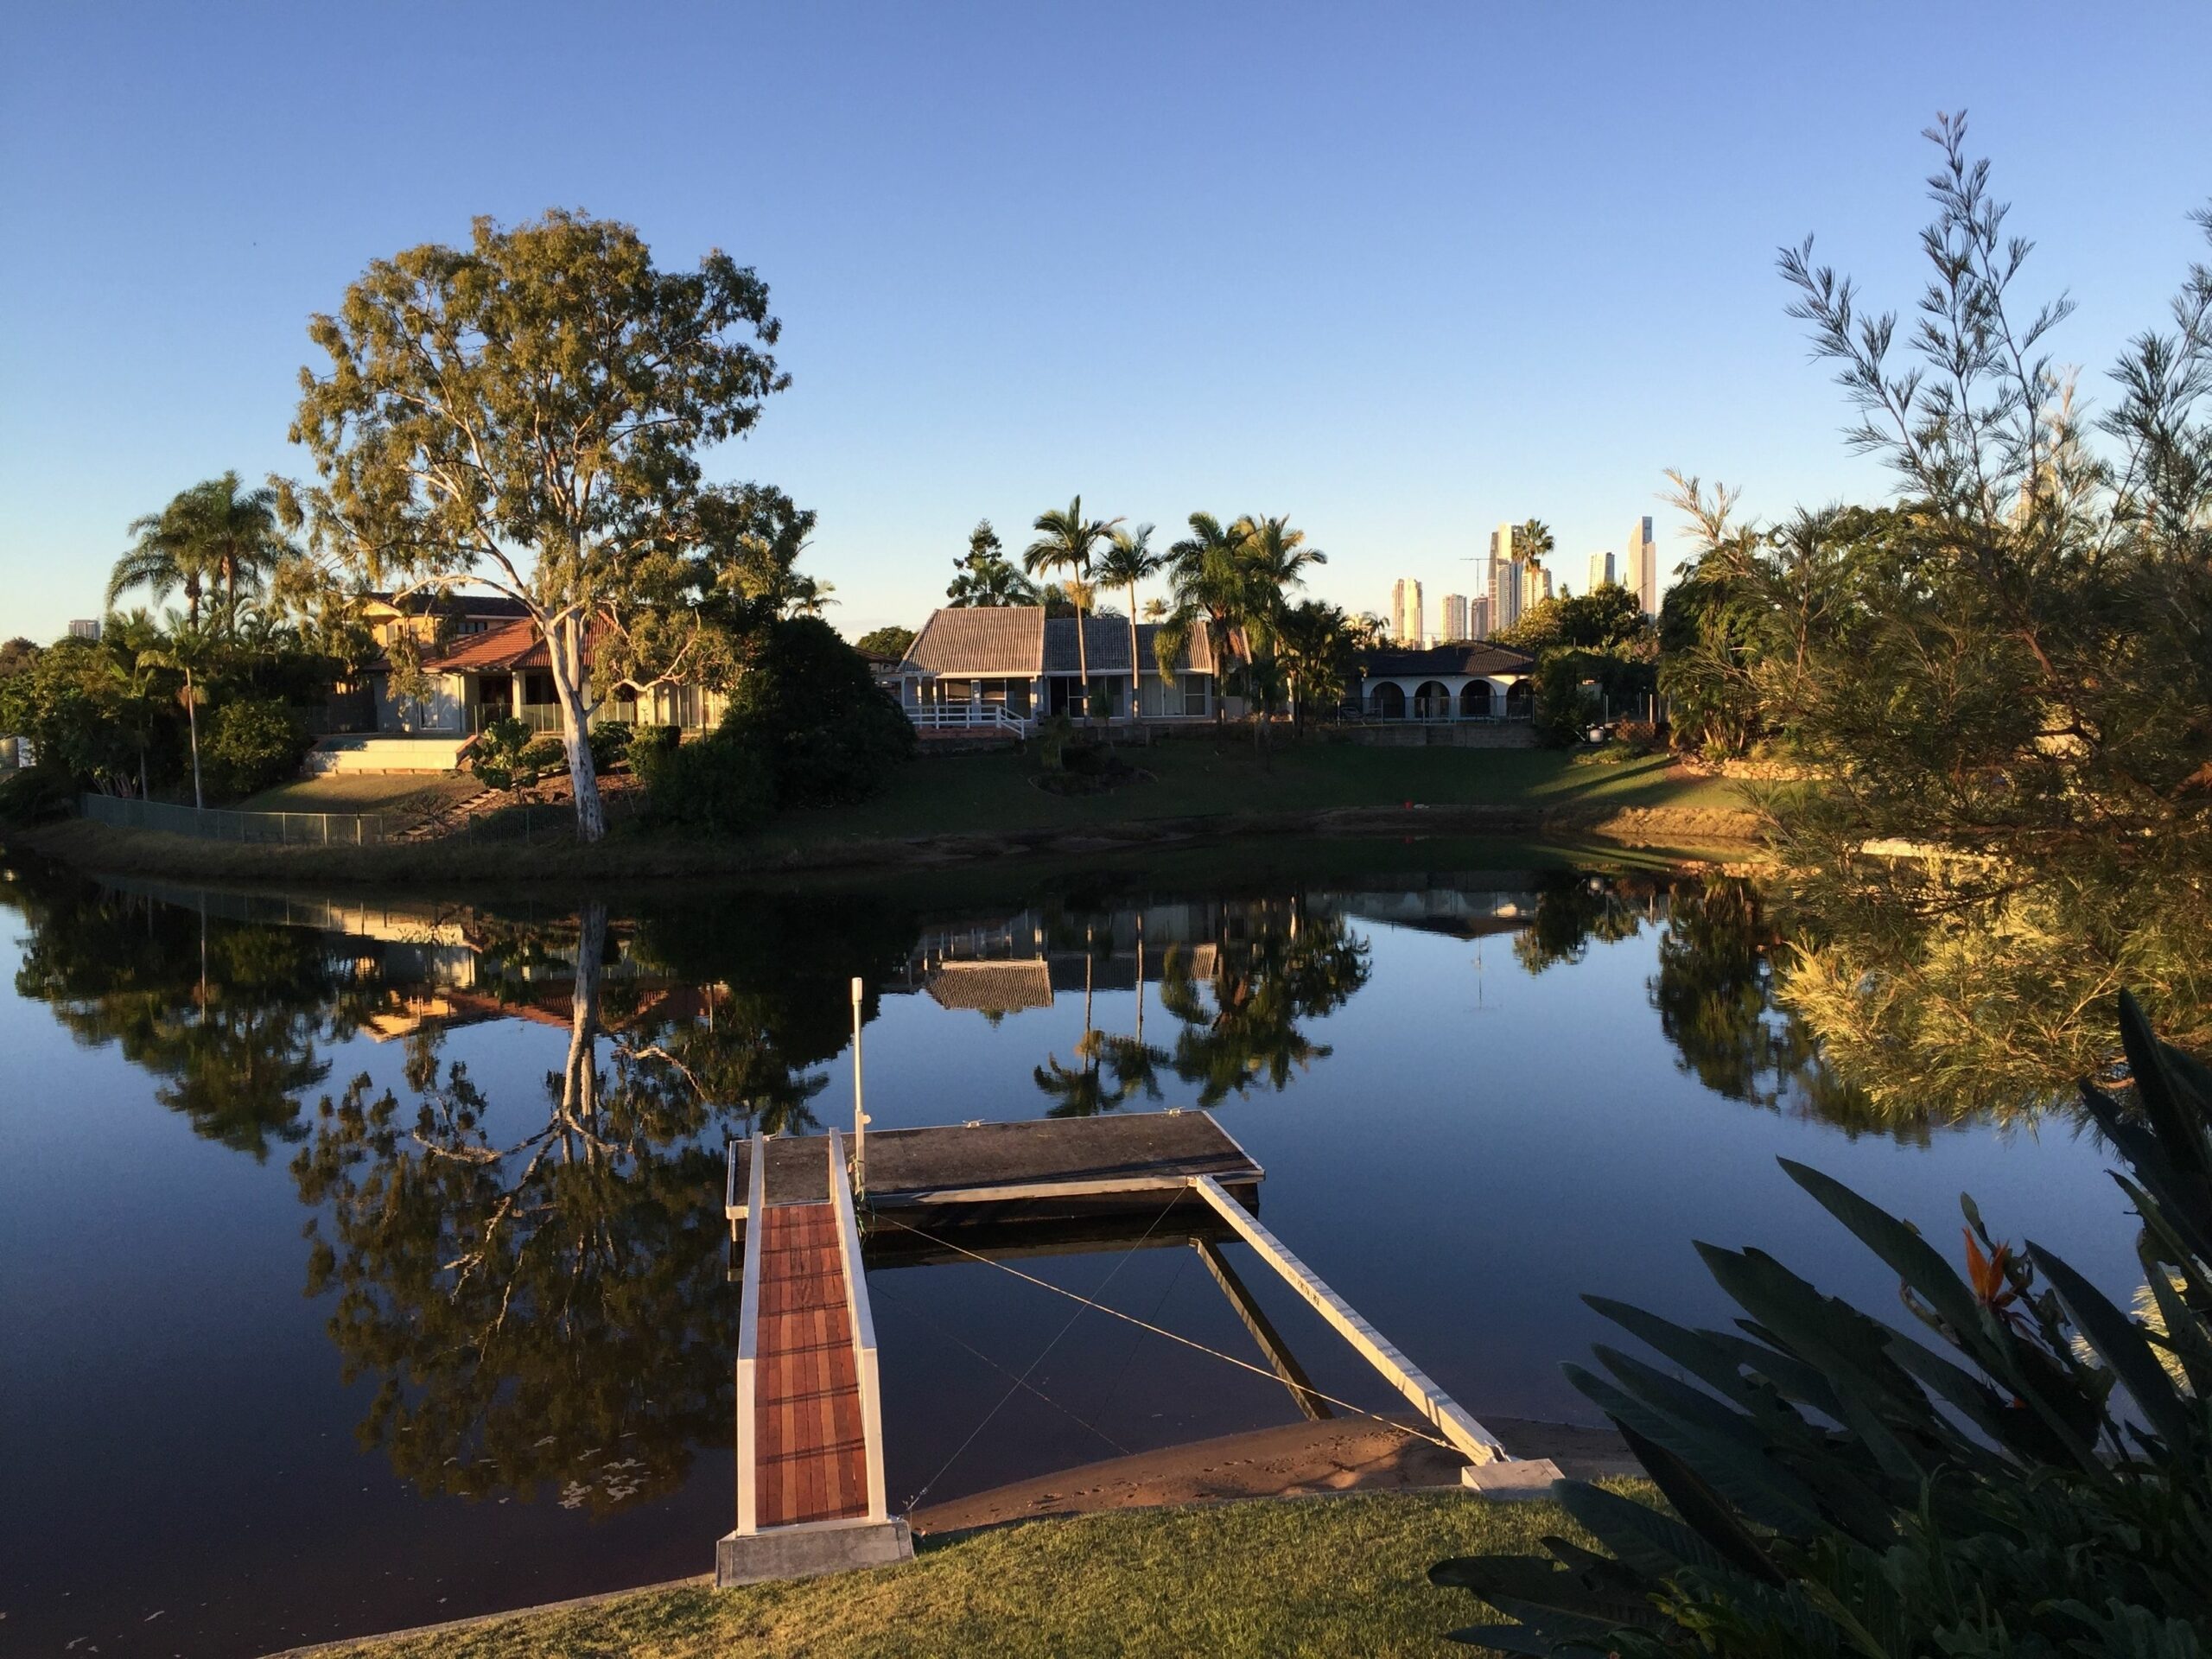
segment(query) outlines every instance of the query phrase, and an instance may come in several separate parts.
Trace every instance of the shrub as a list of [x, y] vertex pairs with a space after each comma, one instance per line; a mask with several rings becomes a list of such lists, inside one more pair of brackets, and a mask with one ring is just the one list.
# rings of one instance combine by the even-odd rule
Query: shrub
[[0, 824], [24, 827], [67, 816], [75, 803], [77, 782], [65, 766], [41, 764], [12, 771], [0, 781]]
[[249, 699], [228, 702], [215, 709], [202, 728], [201, 766], [207, 789], [219, 798], [238, 798], [294, 778], [313, 741], [302, 723], [280, 699]]
[[607, 772], [626, 761], [634, 728], [627, 724], [613, 721], [600, 721], [593, 724], [588, 730], [588, 745], [595, 772]]
[[488, 722], [472, 747], [467, 762], [470, 771], [489, 788], [500, 791], [520, 790], [534, 786], [540, 775], [540, 764], [529, 757], [535, 747], [529, 727], [520, 720], [508, 718]]
[[866, 661], [819, 618], [800, 617], [772, 623], [764, 632], [731, 697], [730, 709], [715, 738], [738, 741], [760, 756], [772, 779], [775, 800], [785, 807], [857, 801], [883, 786], [896, 766], [915, 753], [914, 728], [890, 695], [874, 684]]
[[773, 780], [761, 754], [724, 730], [690, 743], [643, 742], [632, 746], [632, 765], [646, 788], [646, 817], [652, 823], [718, 834], [741, 835], [760, 828], [772, 815], [777, 803]]
[[1552, 1557], [1471, 1558], [1440, 1563], [1431, 1579], [1466, 1588], [1516, 1622], [1452, 1634], [1512, 1653], [1777, 1659], [1796, 1655], [2139, 1656], [2140, 1659], [2202, 1659], [2212, 1633], [2212, 1070], [2156, 1040], [2132, 997], [2120, 997], [2120, 1031], [2138, 1099], [2131, 1107], [2085, 1082], [2086, 1112], [2128, 1168], [2116, 1178], [2142, 1224], [2135, 1243], [2147, 1313], [2131, 1318], [2058, 1256], [1995, 1241], [1965, 1198], [1964, 1275], [1914, 1230], [1822, 1173], [1784, 1160], [1789, 1176], [1899, 1276], [1904, 1304], [1938, 1339], [1916, 1341], [1819, 1290], [1761, 1250], [1696, 1248], [1744, 1314], [1732, 1329], [1690, 1329], [1627, 1305], [1592, 1297], [1590, 1305], [1658, 1355], [1658, 1365], [1603, 1345], [1595, 1351], [1609, 1376], [1570, 1366], [1568, 1378], [1618, 1425], [1679, 1520], [1576, 1481], [1555, 1483], [1554, 1495], [1613, 1555], [1547, 1538]]

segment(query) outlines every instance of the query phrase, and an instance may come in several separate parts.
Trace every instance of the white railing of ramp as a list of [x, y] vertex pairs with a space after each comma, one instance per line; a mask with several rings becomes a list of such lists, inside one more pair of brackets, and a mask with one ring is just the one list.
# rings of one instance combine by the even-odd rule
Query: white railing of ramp
[[850, 1309], [867, 1472], [868, 1519], [874, 1523], [888, 1519], [882, 1438], [882, 1413], [879, 1351], [870, 1308], [842, 1134], [834, 1128], [830, 1131], [829, 1185], [840, 1236], [841, 1255]]

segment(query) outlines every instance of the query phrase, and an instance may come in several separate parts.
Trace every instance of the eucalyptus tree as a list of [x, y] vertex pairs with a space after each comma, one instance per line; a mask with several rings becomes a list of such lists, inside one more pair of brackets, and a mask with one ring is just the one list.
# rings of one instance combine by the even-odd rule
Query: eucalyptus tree
[[[1103, 549], [1109, 545], [1122, 519], [1084, 519], [1080, 495], [1077, 495], [1065, 511], [1050, 510], [1035, 518], [1033, 526], [1039, 535], [1024, 552], [1024, 568], [1033, 576], [1047, 570], [1065, 569], [1077, 583], [1086, 582]], [[1083, 601], [1071, 585], [1068, 595], [1075, 601], [1079, 671], [1088, 718], [1091, 687], [1088, 669]]]
[[334, 314], [315, 316], [309, 335], [329, 359], [327, 372], [302, 372], [302, 398], [290, 435], [314, 454], [319, 482], [287, 502], [359, 582], [410, 593], [481, 582], [519, 602], [547, 652], [582, 840], [604, 834], [604, 817], [587, 737], [595, 696], [586, 658], [589, 639], [701, 585], [693, 574], [741, 569], [753, 551], [743, 538], [745, 493], [704, 485], [697, 452], [750, 430], [768, 396], [789, 385], [769, 351], [779, 337], [765, 282], [717, 250], [691, 271], [660, 270], [632, 227], [559, 210], [512, 229], [480, 217], [467, 248], [427, 244], [372, 263]]
[[956, 608], [989, 608], [1037, 605], [1043, 601], [1038, 588], [1003, 556], [1002, 544], [988, 518], [980, 520], [969, 535], [968, 554], [955, 562], [956, 574], [945, 594], [949, 607]]
[[[1132, 721], [1141, 725], [1141, 669], [1137, 618], [1139, 612], [1138, 584], [1158, 573], [1166, 564], [1166, 556], [1150, 549], [1150, 537], [1154, 527], [1148, 524], [1129, 530], [1118, 528], [1095, 566], [1095, 573], [1101, 584], [1122, 587], [1128, 592]], [[1164, 663], [1158, 665], [1164, 683], [1168, 671]]]

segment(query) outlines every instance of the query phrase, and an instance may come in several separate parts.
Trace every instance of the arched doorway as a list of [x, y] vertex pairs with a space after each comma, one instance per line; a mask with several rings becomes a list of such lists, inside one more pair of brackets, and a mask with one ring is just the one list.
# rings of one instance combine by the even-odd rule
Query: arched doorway
[[1421, 683], [1416, 690], [1414, 700], [1414, 717], [1421, 720], [1449, 719], [1452, 711], [1452, 698], [1447, 689], [1439, 682], [1428, 681]]
[[1530, 681], [1521, 679], [1513, 682], [1507, 690], [1504, 705], [1506, 717], [1510, 719], [1523, 719], [1531, 717], [1533, 710], [1533, 689]]
[[1459, 715], [1464, 719], [1486, 720], [1492, 715], [1492, 690], [1487, 680], [1473, 679], [1463, 688], [1459, 700]]
[[1396, 683], [1385, 681], [1376, 685], [1370, 695], [1370, 714], [1373, 718], [1395, 720], [1404, 719], [1406, 713], [1406, 698], [1402, 690]]

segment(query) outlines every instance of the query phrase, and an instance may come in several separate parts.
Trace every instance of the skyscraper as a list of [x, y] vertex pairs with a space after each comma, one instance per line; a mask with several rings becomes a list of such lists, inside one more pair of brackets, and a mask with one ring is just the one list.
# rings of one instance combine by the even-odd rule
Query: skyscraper
[[1448, 593], [1442, 600], [1441, 637], [1442, 642], [1463, 642], [1473, 637], [1468, 632], [1469, 612], [1467, 596]]
[[1423, 601], [1421, 583], [1417, 580], [1402, 577], [1394, 584], [1390, 620], [1393, 637], [1401, 643], [1417, 647], [1421, 644], [1423, 627]]
[[97, 641], [102, 637], [102, 622], [96, 619], [79, 619], [70, 620], [67, 626], [68, 635], [73, 638]]
[[1523, 608], [1522, 569], [1514, 555], [1514, 526], [1508, 521], [1493, 531], [1491, 540], [1490, 579], [1490, 622], [1494, 630], [1511, 627], [1519, 620]]
[[1600, 587], [1616, 582], [1616, 556], [1609, 552], [1594, 552], [1589, 556], [1587, 592], [1593, 592]]
[[1478, 595], [1471, 599], [1469, 606], [1469, 639], [1480, 640], [1488, 639], [1491, 632], [1491, 602], [1486, 595]]
[[1648, 615], [1656, 616], [1660, 607], [1660, 588], [1657, 552], [1653, 533], [1653, 519], [1647, 516], [1637, 520], [1628, 542], [1626, 573], [1632, 573], [1641, 609]]

